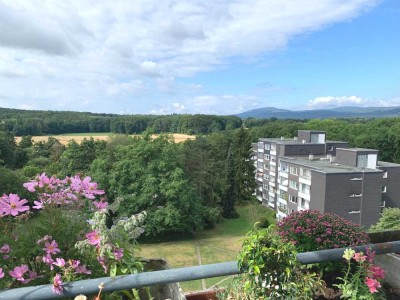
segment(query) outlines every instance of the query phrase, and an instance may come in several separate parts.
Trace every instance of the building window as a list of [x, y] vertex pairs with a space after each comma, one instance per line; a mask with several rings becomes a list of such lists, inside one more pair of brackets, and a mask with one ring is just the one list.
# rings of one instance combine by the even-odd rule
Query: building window
[[282, 162], [282, 160], [279, 165], [280, 171], [284, 173], [287, 173], [288, 171], [288, 166], [286, 162]]
[[387, 170], [386, 172], [385, 170], [383, 173], [383, 178], [387, 178], [388, 174]]
[[303, 209], [305, 207], [305, 203], [306, 203], [304, 198], [300, 198], [300, 205]]
[[386, 193], [387, 188], [388, 187], [384, 186], [382, 188], [382, 193]]
[[265, 159], [270, 160], [270, 155], [269, 154], [265, 154], [264, 157]]
[[300, 192], [304, 194], [308, 194], [306, 195], [310, 194], [310, 186], [306, 184], [300, 184]]
[[296, 204], [298, 203], [298, 199], [297, 196], [291, 195], [289, 193], [289, 201], [293, 203], [297, 203]]
[[297, 182], [290, 180], [289, 183], [289, 187], [293, 189], [298, 190], [298, 182]]
[[332, 152], [334, 150], [334, 146], [330, 145], [328, 148], [328, 151]]
[[298, 175], [298, 168], [296, 167], [291, 167], [289, 168], [290, 170], [290, 174], [294, 175]]
[[290, 207], [289, 213], [290, 211], [290, 214], [295, 212], [295, 210], [291, 208]]
[[352, 194], [348, 197], [354, 198], [356, 197], [360, 197], [363, 195], [361, 194]]
[[360, 213], [360, 210], [349, 210], [348, 214], [356, 214]]
[[263, 169], [264, 165], [262, 162], [257, 162], [257, 168], [259, 169]]
[[309, 169], [301, 168], [300, 169], [300, 175], [302, 178], [309, 179], [311, 178], [311, 173]]
[[381, 207], [385, 207], [385, 201], [383, 199], [381, 202]]
[[350, 179], [352, 181], [359, 181], [363, 180], [362, 177], [355, 177]]
[[271, 148], [271, 144], [265, 144], [265, 150], [270, 150]]

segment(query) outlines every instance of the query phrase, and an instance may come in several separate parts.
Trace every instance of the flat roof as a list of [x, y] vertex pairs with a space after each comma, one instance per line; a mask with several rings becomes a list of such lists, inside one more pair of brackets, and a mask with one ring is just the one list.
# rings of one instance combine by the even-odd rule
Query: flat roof
[[312, 144], [313, 145], [320, 144], [322, 145], [327, 143], [331, 143], [348, 144], [348, 142], [342, 141], [327, 141], [323, 143], [317, 143], [307, 142], [303, 143], [301, 139], [298, 139], [296, 140], [292, 138], [283, 138], [285, 139], [277, 138], [260, 138], [259, 141], [264, 142], [273, 142], [277, 144], [281, 144], [298, 145], [308, 145]]
[[314, 170], [319, 172], [332, 174], [337, 173], [349, 173], [362, 172], [373, 173], [382, 172], [382, 170], [378, 169], [359, 168], [351, 166], [340, 164], [333, 162], [331, 163], [329, 159], [321, 159], [321, 157], [314, 157], [313, 161], [303, 157], [288, 157], [284, 156], [279, 159], [292, 163], [308, 167]]
[[380, 151], [375, 149], [361, 148], [337, 148], [337, 150], [342, 150], [342, 149], [347, 151], [362, 152], [378, 152]]
[[400, 164], [390, 162], [378, 161], [377, 164], [378, 166], [387, 167], [400, 167]]

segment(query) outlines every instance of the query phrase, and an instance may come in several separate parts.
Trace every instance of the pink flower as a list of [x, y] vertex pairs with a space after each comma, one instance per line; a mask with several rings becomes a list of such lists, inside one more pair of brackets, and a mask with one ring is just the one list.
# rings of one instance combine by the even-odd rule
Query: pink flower
[[8, 244], [4, 244], [0, 249], [0, 253], [2, 254], [6, 254], [10, 253], [11, 249], [9, 245]]
[[379, 282], [375, 279], [374, 279], [367, 277], [365, 281], [365, 284], [368, 286], [370, 293], [375, 293], [379, 291], [376, 289], [381, 287], [381, 286]]
[[53, 280], [53, 284], [52, 288], [53, 292], [57, 294], [61, 294], [63, 293], [63, 289], [62, 285], [63, 283], [61, 279], [61, 275], [57, 273]]
[[15, 194], [9, 194], [9, 196], [5, 195], [0, 199], [0, 213], [6, 216], [9, 215], [16, 216], [21, 212], [27, 211], [31, 208], [28, 206], [23, 205], [29, 202], [25, 199], [20, 200], [19, 196]]
[[114, 254], [114, 258], [118, 261], [120, 261], [122, 259], [124, 250], [123, 248], [118, 248], [112, 253]]
[[22, 282], [23, 284], [27, 284], [33, 280], [39, 277], [40, 277], [42, 276], [37, 276], [37, 273], [33, 271], [29, 270], [28, 273], [28, 279], [23, 280]]
[[315, 239], [316, 242], [319, 243], [323, 240], [322, 239], [318, 237], [318, 238]]
[[100, 245], [101, 237], [97, 232], [98, 231], [93, 231], [85, 235], [88, 240], [89, 244], [93, 245], [95, 246]]
[[55, 269], [53, 268], [53, 264], [54, 260], [52, 258], [50, 254], [45, 254], [47, 255], [42, 257], [42, 261], [46, 264], [49, 265], [51, 270]]
[[106, 208], [107, 208], [108, 204], [108, 202], [104, 201], [100, 201], [98, 202], [96, 201], [91, 202], [93, 203], [97, 210], [102, 210]]
[[56, 258], [56, 261], [51, 264], [58, 266], [59, 267], [64, 267], [65, 265], [65, 260], [62, 258]]
[[9, 275], [15, 278], [17, 279], [15, 280], [22, 281], [22, 283], [25, 279], [23, 278], [24, 274], [28, 271], [28, 266], [26, 265], [22, 265], [14, 268], [14, 270], [9, 272]]
[[41, 201], [34, 201], [35, 206], [34, 204], [34, 206], [31, 206], [35, 209], [42, 209], [43, 207], [43, 202]]
[[40, 239], [36, 242], [38, 246], [39, 244], [40, 246], [40, 244], [49, 240], [52, 240], [52, 236], [46, 235], [44, 237]]
[[369, 267], [368, 272], [371, 278], [372, 277], [374, 279], [383, 279], [385, 277], [385, 273], [383, 269], [378, 266], [373, 265]]
[[78, 274], [91, 274], [91, 271], [86, 268], [86, 265], [80, 265], [82, 266], [78, 266], [75, 270], [75, 273]]
[[37, 181], [29, 181], [31, 182], [27, 182], [23, 184], [23, 188], [24, 187], [30, 192], [35, 192], [35, 188], [38, 184]]
[[3, 278], [5, 275], [2, 268], [0, 268], [0, 278]]
[[353, 258], [358, 262], [362, 262], [366, 261], [367, 257], [368, 256], [363, 255], [363, 253], [362, 252], [358, 252], [356, 253], [355, 253]]
[[47, 242], [45, 244], [45, 248], [43, 248], [44, 252], [45, 250], [47, 254], [56, 254], [61, 251], [58, 247], [58, 245], [55, 240], [52, 240], [51, 243]]
[[80, 261], [78, 260], [72, 260], [72, 261], [70, 260], [69, 262], [72, 268], [76, 269], [80, 265]]

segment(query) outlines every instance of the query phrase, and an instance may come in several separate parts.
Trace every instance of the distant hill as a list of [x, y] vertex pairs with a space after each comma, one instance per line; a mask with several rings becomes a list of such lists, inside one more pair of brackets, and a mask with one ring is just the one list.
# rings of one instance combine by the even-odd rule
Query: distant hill
[[344, 118], [365, 117], [369, 118], [392, 117], [400, 116], [400, 107], [366, 107], [345, 106], [329, 109], [318, 109], [310, 110], [294, 111], [270, 107], [255, 109], [235, 115], [241, 118], [245, 119], [250, 117], [260, 119], [275, 117], [279, 119], [302, 119], [321, 118], [319, 119], [328, 118]]

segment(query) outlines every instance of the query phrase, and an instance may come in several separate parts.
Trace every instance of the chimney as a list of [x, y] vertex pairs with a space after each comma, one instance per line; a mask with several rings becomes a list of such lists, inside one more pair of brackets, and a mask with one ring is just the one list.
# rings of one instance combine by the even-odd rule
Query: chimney
[[311, 162], [314, 158], [314, 155], [313, 154], [309, 154], [309, 159]]
[[306, 140], [302, 140], [302, 144], [306, 144]]

